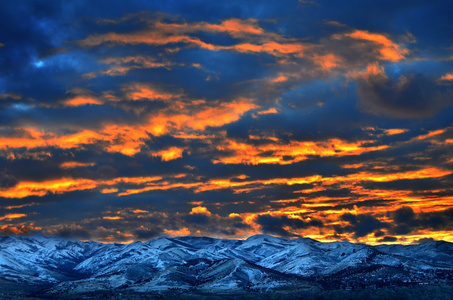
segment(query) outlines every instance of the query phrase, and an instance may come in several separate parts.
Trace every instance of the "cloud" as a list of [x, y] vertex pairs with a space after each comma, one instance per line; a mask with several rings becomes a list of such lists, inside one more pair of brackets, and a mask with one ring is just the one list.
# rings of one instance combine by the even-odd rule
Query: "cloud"
[[[117, 152], [131, 156], [141, 151], [141, 147], [145, 145], [145, 141], [151, 139], [150, 135], [159, 136], [167, 134], [174, 134], [185, 135], [203, 131], [208, 127], [219, 127], [237, 121], [247, 112], [258, 107], [251, 99], [241, 98], [228, 102], [212, 101], [208, 103], [204, 100], [170, 101], [180, 96], [163, 92], [159, 92], [151, 88], [140, 86], [139, 88], [134, 84], [134, 90], [128, 90], [127, 96], [134, 101], [144, 99], [153, 101], [160, 100], [167, 102], [167, 105], [156, 112], [151, 112], [146, 115], [148, 119], [144, 119], [141, 124], [134, 124], [130, 125], [116, 124], [111, 121], [102, 125], [99, 129], [80, 129], [76, 131], [61, 130], [61, 132], [54, 132], [32, 127], [15, 128], [12, 135], [0, 136], [0, 149], [26, 148], [31, 149], [42, 147], [53, 147], [63, 149], [70, 149], [89, 144], [102, 144], [106, 152]], [[84, 106], [87, 102], [82, 101], [77, 103]], [[83, 98], [84, 100], [93, 98]]]
[[375, 63], [368, 66], [367, 71], [359, 74], [356, 78], [357, 82], [357, 92], [360, 100], [359, 107], [367, 113], [378, 115], [383, 115], [392, 118], [425, 118], [433, 116], [441, 109], [452, 104], [452, 92], [449, 90], [444, 91], [437, 85], [435, 81], [421, 74], [402, 75], [395, 79], [389, 77], [385, 72], [384, 68]]
[[6, 171], [2, 171], [1, 173], [0, 171], [0, 190], [4, 189], [8, 189], [13, 188], [18, 184], [18, 179], [13, 176], [6, 173]]
[[415, 213], [411, 207], [404, 206], [400, 208], [390, 213], [389, 213], [395, 225], [392, 229], [393, 233], [402, 235], [407, 234], [414, 232], [418, 230], [423, 230], [427, 229], [435, 231], [452, 230], [453, 226], [453, 208], [449, 208], [444, 210], [436, 211]]
[[75, 228], [68, 227], [66, 226], [59, 230], [58, 231], [55, 235], [64, 238], [68, 239], [83, 240], [90, 240], [92, 237], [89, 231], [85, 229], [84, 229], [79, 226]]
[[[325, 141], [302, 141], [304, 142], [294, 141], [284, 142], [272, 137], [263, 137], [262, 140], [273, 143], [259, 144], [257, 145], [239, 142], [232, 140], [226, 140], [221, 144], [217, 146], [218, 150], [226, 152], [220, 158], [212, 160], [214, 163], [231, 164], [250, 164], [254, 165], [261, 164], [283, 164], [281, 165], [296, 163], [308, 159], [313, 156], [327, 157], [332, 156], [359, 155], [366, 152], [386, 149], [388, 146], [384, 145], [378, 146], [371, 146], [369, 141], [350, 142], [338, 139], [332, 139]], [[252, 136], [252, 139], [260, 139], [262, 138]]]
[[446, 74], [442, 76], [441, 76], [440, 80], [443, 81], [453, 81], [453, 73], [448, 73]]
[[11, 224], [7, 225], [5, 225], [0, 227], [0, 235], [30, 235], [37, 232], [31, 227], [24, 225], [17, 225], [15, 226]]
[[28, 216], [25, 214], [8, 214], [6, 215], [5, 215], [1, 217], [0, 216], [0, 220], [5, 220], [5, 219], [9, 220], [13, 219], [22, 218]]
[[246, 20], [235, 18], [224, 20], [219, 23], [221, 24], [212, 24], [207, 22], [179, 23], [164, 23], [160, 21], [151, 22], [152, 26], [161, 31], [172, 34], [190, 33], [200, 31], [226, 33], [236, 38], [241, 38], [252, 35], [260, 35], [264, 34], [264, 30], [259, 26], [256, 19], [246, 19]]
[[134, 231], [134, 235], [140, 240], [149, 240], [160, 236], [163, 234], [163, 230], [161, 228], [155, 227], [156, 228], [148, 229], [141, 229]]
[[[10, 234], [31, 232], [107, 242], [145, 240], [159, 236], [184, 234], [239, 238], [262, 232], [290, 237], [303, 236], [324, 240], [346, 239], [369, 243], [390, 242], [395, 239], [403, 243], [429, 236], [451, 241], [450, 208], [452, 191], [451, 79], [447, 25], [451, 5], [443, 3], [354, 3], [353, 7], [333, 0], [323, 6], [279, 3], [183, 1], [168, 5], [161, 1], [136, 1], [113, 7], [108, 1], [62, 2], [57, 5], [38, 0], [27, 4], [0, 3], [0, 22], [9, 25], [0, 33], [2, 73], [0, 77], [0, 166], [0, 198], [1, 231]], [[413, 11], [423, 11], [424, 15], [415, 22]], [[412, 208], [391, 213], [402, 206]]]
[[115, 177], [116, 171], [113, 167], [107, 166], [102, 166], [97, 169], [97, 180], [81, 178], [63, 178], [41, 181], [21, 181], [14, 185], [0, 191], [0, 197], [9, 198], [22, 198], [32, 196], [45, 196], [52, 193], [57, 194], [94, 189], [98, 187], [111, 188], [121, 184], [150, 184], [155, 181], [159, 181], [163, 178], [159, 176], [151, 177]]
[[[124, 88], [124, 90], [126, 93], [127, 99], [134, 101], [141, 100], [155, 101], [159, 101], [170, 102], [170, 100], [175, 100], [181, 97], [183, 95], [179, 93], [174, 93], [162, 91], [157, 87], [145, 84], [135, 83], [136, 84], [129, 85]], [[185, 105], [181, 102], [178, 102], [179, 105]]]
[[93, 162], [88, 163], [80, 162], [69, 161], [61, 164], [60, 167], [64, 169], [76, 168], [83, 167], [91, 167], [97, 164]]
[[404, 133], [409, 131], [408, 129], [404, 129], [395, 128], [391, 129], [388, 129], [384, 130], [384, 133], [387, 135], [395, 135]]
[[187, 236], [191, 234], [191, 232], [187, 227], [183, 227], [185, 228], [171, 230], [169, 229], [164, 229], [164, 233], [168, 236], [172, 237], [181, 236]]
[[340, 226], [335, 226], [335, 231], [340, 234], [346, 232], [354, 233], [354, 237], [357, 238], [364, 237], [371, 233], [372, 233], [380, 229], [388, 227], [389, 225], [379, 220], [371, 214], [364, 214], [354, 215], [350, 213], [346, 213], [340, 216], [341, 220], [349, 223], [350, 224], [342, 227]]
[[274, 216], [266, 214], [257, 216], [256, 223], [261, 226], [262, 232], [266, 234], [272, 234], [284, 237], [294, 237], [298, 236], [294, 231], [311, 227], [323, 227], [323, 223], [318, 220], [312, 220], [306, 221], [299, 218], [295, 218], [286, 216], [287, 215]]
[[[158, 61], [156, 58], [148, 56], [139, 55], [135, 56], [117, 57], [112, 57], [101, 60], [101, 63], [109, 65], [108, 69], [99, 72], [100, 75], [111, 76], [123, 76], [132, 70], [142, 69], [159, 68], [164, 68], [170, 71], [175, 64], [176, 63], [166, 60]], [[90, 78], [95, 78], [96, 74], [88, 73], [84, 75]]]
[[[112, 32], [101, 34], [90, 35], [84, 39], [76, 43], [82, 47], [92, 47], [104, 44], [111, 45], [134, 45], [145, 44], [157, 46], [172, 45], [180, 43], [198, 47], [213, 51], [229, 50], [241, 53], [267, 53], [279, 57], [291, 54], [301, 56], [307, 47], [306, 45], [293, 39], [287, 39], [277, 34], [264, 31], [258, 24], [256, 19], [241, 20], [236, 18], [224, 20], [219, 24], [215, 24], [204, 22], [181, 23], [169, 22], [164, 22], [159, 19], [152, 19], [147, 21], [147, 28], [127, 33], [120, 33]], [[206, 42], [193, 34], [199, 32], [226, 33], [232, 37], [244, 41], [229, 45], [218, 45]]]
[[99, 100], [94, 98], [88, 97], [76, 96], [78, 97], [75, 97], [65, 101], [64, 104], [64, 105], [69, 106], [74, 106], [95, 105], [101, 105], [104, 103]]
[[196, 206], [198, 207], [193, 207], [190, 213], [191, 214], [204, 214], [208, 216], [212, 215], [211, 214], [207, 208], [202, 206]]
[[381, 239], [377, 241], [379, 242], [382, 243], [390, 242], [394, 242], [398, 241], [398, 238], [390, 236], [386, 236]]
[[[368, 41], [378, 46], [376, 50], [380, 53], [379, 58], [383, 60], [398, 61], [404, 58], [410, 52], [405, 48], [393, 42], [387, 37], [383, 34], [371, 33], [367, 31], [359, 30], [352, 31], [354, 32], [344, 34], [345, 37], [349, 37], [355, 39]], [[341, 36], [336, 36], [336, 38], [341, 38]]]
[[173, 147], [169, 147], [171, 148], [165, 149], [151, 154], [154, 156], [161, 157], [162, 161], [167, 161], [174, 160], [180, 158], [182, 158], [184, 150], [183, 148]]

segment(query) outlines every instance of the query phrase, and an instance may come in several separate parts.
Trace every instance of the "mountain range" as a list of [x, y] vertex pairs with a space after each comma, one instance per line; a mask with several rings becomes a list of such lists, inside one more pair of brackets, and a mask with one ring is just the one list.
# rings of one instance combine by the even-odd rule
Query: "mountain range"
[[57, 237], [37, 236], [0, 236], [0, 299], [31, 298], [35, 299], [62, 298], [148, 298], [167, 296], [171, 298], [190, 297], [199, 299], [216, 297], [277, 298], [297, 297], [329, 299], [346, 295], [359, 298], [380, 295], [385, 298], [400, 297], [402, 293], [412, 299], [433, 295], [450, 298], [453, 293], [453, 243], [442, 241], [433, 241], [410, 245], [389, 244], [376, 246], [346, 242], [325, 243], [307, 238], [289, 240], [265, 235], [257, 235], [244, 240], [219, 239], [204, 237], [162, 237], [145, 242], [136, 242], [128, 244], [108, 244], [75, 241]]

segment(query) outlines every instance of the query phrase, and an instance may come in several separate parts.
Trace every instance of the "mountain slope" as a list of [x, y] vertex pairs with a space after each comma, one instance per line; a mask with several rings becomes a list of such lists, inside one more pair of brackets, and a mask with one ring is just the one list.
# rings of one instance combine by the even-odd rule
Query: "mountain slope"
[[163, 237], [143, 243], [137, 242], [125, 245], [72, 241], [60, 238], [40, 236], [0, 236], [0, 286], [21, 284], [48, 296], [94, 293], [101, 291], [117, 291], [143, 293], [169, 291], [190, 291], [221, 292], [266, 293], [270, 291], [289, 290], [319, 291], [335, 288], [394, 286], [429, 284], [451, 285], [453, 281], [453, 244], [446, 242], [430, 242], [417, 245], [386, 245], [372, 246], [345, 242], [323, 243], [309, 239], [288, 240], [260, 234], [244, 240], [230, 240], [201, 237], [181, 237], [173, 238]]

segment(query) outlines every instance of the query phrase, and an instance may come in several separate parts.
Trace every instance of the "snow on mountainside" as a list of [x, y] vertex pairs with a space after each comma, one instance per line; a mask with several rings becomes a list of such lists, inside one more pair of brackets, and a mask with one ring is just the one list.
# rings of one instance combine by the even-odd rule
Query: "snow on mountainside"
[[373, 246], [345, 242], [323, 243], [306, 238], [291, 240], [258, 234], [245, 240], [232, 240], [197, 237], [158, 238], [144, 243], [138, 242], [123, 245], [73, 241], [60, 238], [40, 236], [21, 237], [17, 236], [0, 236], [0, 283], [19, 283], [42, 288], [42, 293], [53, 295], [94, 292], [104, 290], [116, 290], [140, 292], [175, 290], [215, 290], [266, 291], [283, 287], [299, 287], [322, 288], [329, 285], [335, 285], [341, 288], [351, 283], [358, 284], [377, 285], [384, 280], [390, 280], [396, 284], [436, 282], [451, 284], [453, 273], [453, 244], [446, 242], [430, 242], [417, 245], [385, 245]]

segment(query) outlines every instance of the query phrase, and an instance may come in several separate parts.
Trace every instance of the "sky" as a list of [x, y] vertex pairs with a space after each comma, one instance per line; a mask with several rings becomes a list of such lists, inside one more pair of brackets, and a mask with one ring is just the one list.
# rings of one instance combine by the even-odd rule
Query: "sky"
[[289, 238], [309, 237], [321, 241], [345, 241], [369, 243], [411, 243], [433, 239], [453, 242], [453, 1], [337, 1], [333, 0], [231, 1], [87, 1], [0, 1], [0, 235], [40, 234], [109, 243], [143, 241], [158, 237], [187, 235], [242, 239], [259, 233]]

